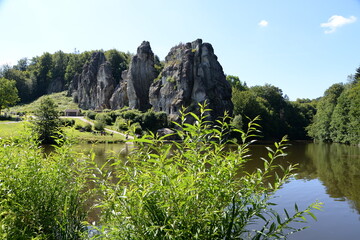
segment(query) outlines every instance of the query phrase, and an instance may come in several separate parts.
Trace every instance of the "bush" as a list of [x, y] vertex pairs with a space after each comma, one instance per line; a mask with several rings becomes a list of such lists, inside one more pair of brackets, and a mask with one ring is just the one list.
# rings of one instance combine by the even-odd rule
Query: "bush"
[[141, 123], [142, 119], [142, 112], [136, 109], [132, 109], [130, 110], [126, 110], [122, 112], [121, 113], [121, 117], [127, 120], [131, 120], [132, 123], [139, 122], [137, 123]]
[[113, 121], [113, 120], [109, 113], [98, 113], [95, 118], [95, 120], [101, 122], [105, 124], [103, 125], [112, 125]]
[[94, 125], [94, 129], [98, 131], [103, 131], [105, 126], [103, 122], [100, 121], [96, 121]]
[[142, 132], [142, 128], [140, 124], [141, 123], [136, 122], [136, 123], [131, 124], [130, 129], [132, 133], [133, 131], [133, 133], [138, 135], [142, 135], [143, 131]]
[[89, 111], [87, 112], [86, 113], [86, 117], [92, 120], [95, 120], [95, 118], [97, 114], [97, 113], [93, 111]]
[[75, 122], [75, 120], [73, 119], [66, 119], [62, 118], [61, 120], [60, 118], [62, 126], [66, 127], [70, 127], [74, 126]]
[[84, 208], [88, 193], [87, 186], [84, 181], [88, 178], [86, 167], [83, 161], [73, 161], [80, 157], [66, 146], [57, 149], [45, 158], [41, 148], [37, 147], [39, 143], [27, 140], [23, 140], [16, 144], [3, 141], [0, 140], [0, 183], [0, 239], [79, 239], [83, 236], [86, 229], [83, 223], [86, 219], [86, 213]]
[[83, 131], [90, 132], [92, 131], [92, 125], [88, 123], [87, 122], [83, 128], [85, 130]]
[[[226, 139], [231, 129], [228, 119], [219, 122], [215, 127], [205, 120], [207, 114], [204, 106], [200, 106], [200, 118], [192, 113], [183, 114], [180, 123], [176, 123], [178, 136], [182, 139], [181, 143], [164, 144], [162, 139], [156, 139], [153, 134], [134, 140], [138, 147], [128, 157], [127, 162], [117, 161], [112, 165], [116, 168], [111, 174], [102, 168], [103, 177], [98, 183], [104, 191], [103, 198], [99, 204], [102, 208], [101, 237], [108, 239], [240, 239], [276, 239], [283, 238], [288, 234], [302, 230], [289, 227], [290, 222], [304, 222], [304, 216], [309, 215], [313, 217], [312, 210], [321, 207], [317, 202], [300, 212], [295, 204], [295, 214], [291, 215], [285, 210], [286, 219], [272, 209], [270, 201], [274, 193], [291, 175], [292, 165], [281, 174], [275, 176], [274, 184], [269, 185], [269, 179], [275, 169], [279, 172], [275, 161], [285, 155], [286, 139], [274, 144], [274, 149], [268, 148], [268, 156], [264, 161], [264, 168], [253, 173], [243, 172], [242, 166], [248, 159], [249, 144], [246, 139], [255, 135], [257, 123], [250, 122], [247, 133], [236, 130], [241, 134], [242, 144], [238, 144], [236, 149], [232, 150], [227, 147], [228, 143], [233, 143]], [[191, 116], [197, 121], [193, 124], [189, 124], [184, 120]], [[260, 227], [254, 229], [254, 222], [258, 223]], [[110, 181], [103, 181], [111, 175]]]
[[12, 117], [9, 115], [3, 116], [5, 115], [0, 115], [0, 121], [8, 121], [12, 120]]
[[128, 122], [124, 119], [121, 117], [117, 117], [115, 124], [116, 129], [121, 131], [122, 130], [128, 130]]
[[[79, 130], [83, 128], [83, 125], [78, 123], [76, 124], [75, 124], [74, 128], [76, 129], [74, 130]], [[91, 126], [91, 125], [90, 124], [90, 126]]]
[[142, 124], [141, 124], [143, 129], [147, 129], [151, 131], [155, 131], [161, 128], [163, 128], [167, 126], [167, 114], [164, 112], [155, 112], [152, 110], [148, 110], [147, 112], [142, 115]]

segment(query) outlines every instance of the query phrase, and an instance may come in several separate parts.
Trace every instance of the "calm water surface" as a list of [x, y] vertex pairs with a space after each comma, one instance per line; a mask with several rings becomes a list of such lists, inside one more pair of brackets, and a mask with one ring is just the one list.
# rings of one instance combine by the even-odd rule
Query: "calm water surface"
[[[288, 239], [314, 240], [323, 239], [335, 240], [342, 239], [360, 239], [360, 148], [355, 146], [349, 146], [334, 144], [310, 143], [293, 143], [288, 150], [288, 156], [280, 160], [282, 165], [295, 164], [299, 164], [295, 176], [277, 192], [274, 200], [278, 205], [276, 210], [280, 211], [284, 208], [289, 210], [294, 208], [296, 202], [301, 210], [313, 202], [317, 200], [324, 203], [323, 211], [315, 211], [318, 221], [308, 218], [310, 228], [293, 235]], [[132, 146], [125, 144], [98, 144], [93, 146], [93, 150], [96, 155], [99, 164], [105, 162], [106, 158], [109, 154], [116, 155], [122, 158], [131, 150]], [[262, 167], [264, 163], [258, 158], [261, 156], [266, 156], [266, 151], [264, 146], [258, 145], [252, 147], [252, 159], [246, 167], [246, 171], [252, 171], [258, 167]], [[83, 151], [89, 151], [92, 145], [81, 145], [77, 147]]]

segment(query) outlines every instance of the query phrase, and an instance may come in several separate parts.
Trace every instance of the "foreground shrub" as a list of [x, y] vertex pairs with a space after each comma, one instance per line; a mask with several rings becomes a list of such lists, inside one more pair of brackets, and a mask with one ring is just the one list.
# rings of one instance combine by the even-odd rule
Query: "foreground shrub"
[[1, 146], [0, 153], [0, 239], [79, 239], [83, 236], [85, 229], [82, 222], [86, 220], [85, 203], [87, 190], [85, 190], [87, 175], [86, 167], [80, 159], [73, 161], [79, 156], [70, 151], [68, 147], [56, 148], [53, 154], [45, 156], [37, 142], [29, 141], [21, 141], [17, 144], [9, 142], [0, 141]]
[[[269, 149], [268, 158], [264, 160], [264, 168], [253, 173], [243, 172], [242, 165], [248, 160], [249, 146], [246, 139], [254, 137], [257, 125], [251, 121], [247, 133], [235, 130], [242, 135], [242, 144], [237, 144], [235, 150], [228, 149], [228, 143], [233, 143], [226, 139], [230, 130], [227, 119], [217, 122], [215, 129], [213, 123], [206, 121], [207, 110], [202, 105], [200, 118], [192, 113], [182, 114], [181, 123], [177, 123], [177, 133], [182, 139], [181, 143], [166, 144], [161, 140], [167, 137], [156, 139], [154, 135], [147, 135], [133, 141], [137, 144], [137, 149], [130, 154], [126, 162], [115, 161], [113, 167], [117, 168], [112, 173], [99, 169], [102, 175], [98, 183], [103, 194], [103, 199], [98, 203], [102, 211], [98, 239], [277, 239], [302, 229], [293, 228], [289, 224], [293, 222], [305, 222], [305, 215], [314, 216], [311, 211], [313, 207], [317, 209], [321, 206], [317, 202], [300, 212], [295, 204], [295, 213], [291, 215], [285, 210], [286, 219], [282, 218], [280, 214], [271, 209], [270, 201], [274, 192], [291, 176], [290, 172], [292, 168], [284, 169], [282, 174], [276, 175], [273, 183], [269, 185], [269, 178], [277, 167], [275, 161], [285, 155], [286, 139], [274, 144], [274, 149]], [[188, 116], [196, 120], [194, 125], [186, 123]], [[253, 222], [259, 223], [255, 228]]]

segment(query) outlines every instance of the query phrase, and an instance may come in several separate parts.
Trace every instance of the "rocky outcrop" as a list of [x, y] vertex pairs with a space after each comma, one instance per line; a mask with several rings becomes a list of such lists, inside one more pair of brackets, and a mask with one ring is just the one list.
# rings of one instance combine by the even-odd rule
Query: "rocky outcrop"
[[158, 76], [157, 71], [154, 66], [154, 55], [151, 49], [149, 42], [144, 41], [137, 49], [137, 53], [132, 59], [128, 70], [122, 73], [122, 78], [117, 86], [112, 74], [110, 65], [106, 60], [103, 52], [94, 52], [89, 62], [84, 65], [81, 75], [76, 75], [68, 90], [82, 109], [104, 109], [106, 108], [117, 109], [127, 106], [144, 111], [152, 107], [156, 111], [164, 111], [169, 115], [171, 120], [176, 120], [182, 107], [187, 107], [189, 111], [196, 111], [199, 103], [207, 102], [209, 108], [213, 109], [210, 114], [213, 120], [224, 114], [224, 111], [232, 112], [233, 106], [231, 99], [231, 89], [230, 85], [226, 80], [223, 70], [214, 53], [213, 47], [208, 43], [204, 43], [199, 39], [191, 43], [181, 44], [172, 48], [165, 59], [165, 64], [163, 69]]
[[137, 48], [137, 53], [132, 59], [130, 63], [129, 69], [124, 79], [127, 83], [127, 92], [129, 103], [130, 108], [138, 109], [144, 111], [150, 108], [149, 97], [149, 92], [150, 86], [153, 81], [156, 77], [156, 71], [154, 65], [154, 55], [151, 49], [149, 42], [145, 41]]
[[122, 108], [126, 106], [129, 106], [129, 101], [127, 91], [127, 80], [123, 80], [127, 78], [128, 71], [123, 71], [122, 76], [122, 77], [112, 96], [110, 99], [110, 106], [113, 110]]
[[182, 106], [189, 107], [189, 111], [196, 111], [197, 103], [208, 102], [208, 108], [212, 109], [210, 114], [213, 120], [223, 115], [225, 110], [231, 113], [233, 109], [233, 105], [231, 101], [231, 86], [227, 81], [221, 65], [218, 61], [211, 44], [203, 42], [199, 39], [191, 43], [181, 44], [172, 48], [165, 60], [165, 66], [160, 75], [151, 86], [149, 95], [150, 103], [155, 111], [165, 111], [174, 121], [178, 116]]
[[110, 64], [106, 61], [105, 56], [103, 52], [96, 52], [93, 53], [89, 62], [84, 65], [83, 69], [81, 74], [77, 80], [77, 88], [75, 96], [80, 108], [85, 109], [103, 109], [110, 108], [110, 99], [114, 92], [116, 83], [112, 75], [111, 68]]
[[65, 87], [64, 80], [58, 77], [59, 78], [56, 78], [52, 80], [47, 88], [47, 94], [55, 93], [59, 92], [64, 91]]

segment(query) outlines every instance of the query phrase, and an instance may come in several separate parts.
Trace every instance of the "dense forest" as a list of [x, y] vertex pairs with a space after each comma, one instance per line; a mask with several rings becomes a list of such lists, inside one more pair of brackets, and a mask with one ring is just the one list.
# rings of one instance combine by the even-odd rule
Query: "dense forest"
[[[280, 88], [269, 84], [249, 87], [236, 76], [229, 75], [226, 77], [232, 88], [232, 101], [234, 105], [234, 114], [233, 124], [238, 127], [246, 128], [248, 122], [256, 116], [260, 116], [261, 122], [263, 139], [278, 139], [287, 134], [291, 140], [298, 140], [315, 139], [321, 141], [346, 143], [351, 144], [360, 144], [360, 66], [354, 75], [350, 75], [348, 83], [342, 83], [334, 84], [325, 91], [324, 96], [317, 99], [298, 99], [294, 101], [290, 101]], [[0, 78], [14, 80], [19, 93], [20, 103], [28, 103], [45, 94], [67, 90], [72, 80], [77, 74], [81, 74], [83, 65], [89, 60], [93, 51], [66, 53], [59, 51], [52, 54], [48, 53], [30, 59], [24, 58], [19, 60], [15, 66], [3, 65], [0, 70]], [[104, 52], [106, 59], [110, 62], [113, 76], [116, 81], [120, 82], [122, 71], [128, 69], [132, 54], [112, 49]], [[156, 55], [155, 62], [157, 68], [164, 67]]]

